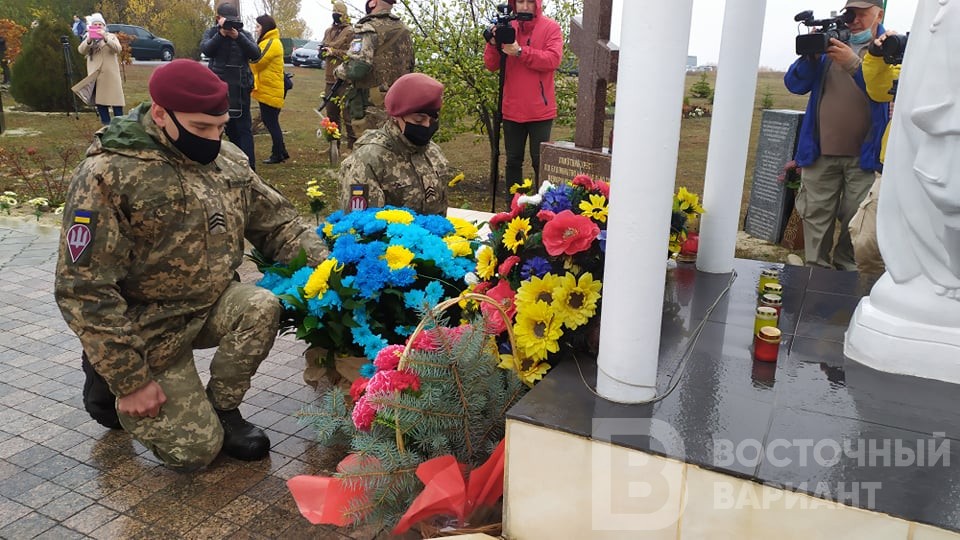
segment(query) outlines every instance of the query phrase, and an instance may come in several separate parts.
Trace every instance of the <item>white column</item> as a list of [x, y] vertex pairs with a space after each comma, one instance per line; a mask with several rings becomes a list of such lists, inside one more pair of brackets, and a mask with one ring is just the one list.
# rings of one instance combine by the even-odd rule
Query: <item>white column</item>
[[642, 2], [633, 0], [624, 2], [621, 35], [611, 176], [611, 193], [604, 279], [597, 390], [602, 397], [614, 402], [637, 403], [649, 400], [655, 395], [671, 206], [678, 153], [682, 103], [693, 0]]
[[732, 271], [734, 259], [750, 134], [754, 111], [754, 105], [766, 0], [726, 0], [710, 136], [706, 169], [703, 202], [706, 211], [701, 217], [700, 237], [697, 267], [701, 271], [713, 273], [726, 273]]

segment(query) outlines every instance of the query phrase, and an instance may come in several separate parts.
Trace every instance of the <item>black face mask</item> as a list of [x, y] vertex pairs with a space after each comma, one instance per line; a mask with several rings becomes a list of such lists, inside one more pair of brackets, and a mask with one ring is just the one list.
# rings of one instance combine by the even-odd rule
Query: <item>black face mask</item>
[[367, 3], [365, 6], [366, 14], [371, 14], [374, 8]]
[[174, 146], [184, 154], [189, 159], [205, 165], [213, 162], [219, 154], [221, 146], [221, 139], [219, 138], [214, 140], [200, 137], [188, 131], [178, 120], [172, 111], [166, 110], [179, 132], [179, 138], [175, 141], [166, 130], [164, 127], [163, 130]]
[[337, 25], [341, 24], [342, 16], [340, 13], [335, 13], [331, 16], [333, 17], [333, 22], [336, 26]]
[[424, 126], [407, 122], [405, 122], [405, 126], [402, 134], [412, 143], [417, 146], [425, 146], [429, 144], [433, 136], [439, 128], [439, 124], [438, 120], [432, 120], [429, 126]]

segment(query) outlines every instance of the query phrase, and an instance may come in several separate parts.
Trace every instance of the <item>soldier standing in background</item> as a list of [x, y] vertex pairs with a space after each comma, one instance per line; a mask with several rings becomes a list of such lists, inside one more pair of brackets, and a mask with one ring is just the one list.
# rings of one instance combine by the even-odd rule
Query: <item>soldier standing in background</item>
[[[145, 103], [98, 132], [84, 159], [73, 173], [65, 206], [55, 289], [56, 300], [68, 325], [79, 336], [84, 352], [84, 406], [93, 418], [106, 427], [125, 429], [167, 465], [178, 470], [192, 470], [208, 465], [220, 451], [241, 460], [260, 460], [269, 454], [270, 442], [264, 432], [242, 418], [238, 408], [261, 361], [268, 355], [277, 334], [281, 305], [271, 292], [235, 279], [243, 257], [244, 239], [271, 258], [287, 262], [304, 250], [314, 265], [326, 258], [327, 250], [310, 226], [302, 222], [291, 204], [252, 171], [242, 150], [220, 137], [228, 118], [227, 84], [198, 62], [180, 58], [154, 70], [148, 86], [153, 103]], [[218, 348], [211, 362], [209, 383], [204, 389], [194, 363], [193, 348]]]
[[[367, 15], [359, 20], [354, 27], [354, 38], [350, 46], [345, 63], [335, 69], [335, 76], [352, 84], [351, 90], [348, 94], [348, 108], [354, 120], [366, 119], [366, 126], [373, 127], [383, 120], [383, 96], [394, 82], [402, 75], [413, 72], [415, 60], [411, 32], [391, 10], [396, 0], [367, 0], [365, 7]], [[373, 116], [369, 119], [365, 118], [369, 114]]]
[[439, 126], [438, 119], [442, 104], [443, 84], [422, 73], [411, 73], [398, 78], [385, 96], [386, 113], [390, 116], [384, 126], [364, 133], [357, 142], [355, 151], [343, 161], [339, 173], [341, 180], [340, 207], [346, 212], [390, 205], [409, 208], [419, 213], [445, 215], [447, 210], [447, 185], [454, 175], [439, 146], [431, 141]]
[[[342, 2], [336, 1], [333, 8], [333, 23], [325, 32], [322, 43], [320, 53], [325, 63], [325, 97], [330, 95], [337, 80], [334, 71], [341, 64], [354, 37], [353, 29], [349, 24], [346, 6]], [[352, 149], [356, 140], [356, 136], [349, 114], [340, 115], [344, 103], [339, 99], [347, 93], [347, 85], [342, 85], [326, 106], [326, 115], [340, 126], [347, 137], [348, 148]], [[323, 115], [324, 111], [317, 111]]]

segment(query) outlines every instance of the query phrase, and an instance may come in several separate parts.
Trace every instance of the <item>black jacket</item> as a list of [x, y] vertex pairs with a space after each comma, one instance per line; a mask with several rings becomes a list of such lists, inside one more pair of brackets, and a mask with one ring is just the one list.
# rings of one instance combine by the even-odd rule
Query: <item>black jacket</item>
[[242, 89], [253, 89], [254, 81], [249, 64], [260, 59], [261, 53], [260, 49], [253, 37], [246, 30], [241, 30], [237, 39], [235, 40], [222, 36], [219, 32], [219, 26], [214, 26], [206, 31], [200, 45], [201, 52], [209, 58], [208, 66], [222, 80], [230, 85], [239, 84]]

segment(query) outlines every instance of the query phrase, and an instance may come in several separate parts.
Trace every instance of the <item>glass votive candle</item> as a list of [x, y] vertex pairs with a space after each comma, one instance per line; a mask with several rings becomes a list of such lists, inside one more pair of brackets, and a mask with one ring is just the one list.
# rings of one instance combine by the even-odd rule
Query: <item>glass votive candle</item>
[[756, 361], [769, 362], [776, 362], [778, 354], [781, 337], [781, 331], [774, 327], [767, 326], [762, 328], [755, 336], [754, 341], [754, 358]]
[[778, 314], [775, 308], [767, 306], [763, 306], [756, 308], [755, 322], [753, 335], [757, 335], [761, 328], [769, 326], [774, 327], [778, 327]]
[[769, 283], [779, 284], [780, 271], [775, 268], [767, 268], [761, 271], [757, 289], [759, 294], [763, 294], [765, 285]]
[[779, 318], [781, 312], [782, 304], [782, 298], [780, 295], [772, 294], [765, 294], [761, 296], [759, 304], [762, 307], [770, 307], [776, 310], [777, 317]]

